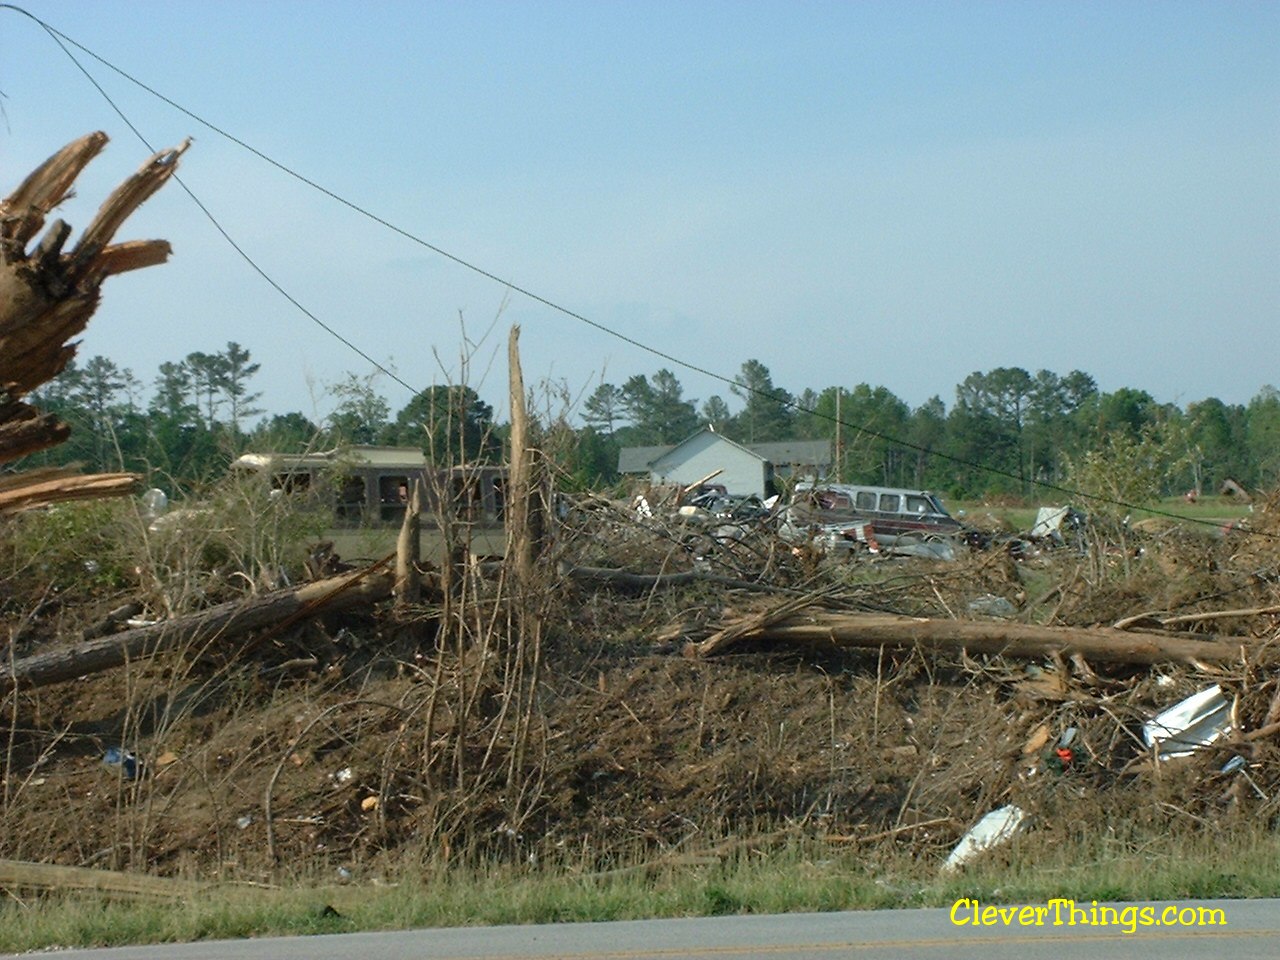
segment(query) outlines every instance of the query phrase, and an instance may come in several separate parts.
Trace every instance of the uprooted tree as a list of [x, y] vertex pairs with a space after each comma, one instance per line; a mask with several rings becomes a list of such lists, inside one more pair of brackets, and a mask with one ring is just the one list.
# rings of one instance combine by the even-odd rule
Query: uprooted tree
[[[111, 241], [122, 223], [172, 176], [190, 140], [176, 148], [156, 153], [134, 174], [113, 191], [73, 247], [65, 248], [72, 228], [62, 220], [54, 220], [34, 246], [50, 212], [70, 196], [76, 177], [109, 141], [103, 132], [94, 132], [67, 145], [30, 174], [16, 190], [0, 202], [0, 465], [65, 441], [71, 430], [65, 423], [25, 402], [23, 397], [60, 373], [77, 351], [75, 337], [83, 331], [99, 303], [101, 285], [108, 276], [165, 262], [172, 249], [166, 240]], [[0, 512], [72, 499], [123, 495], [134, 489], [137, 478], [128, 473], [87, 477], [41, 471], [27, 482], [22, 474], [10, 476], [0, 488]]]

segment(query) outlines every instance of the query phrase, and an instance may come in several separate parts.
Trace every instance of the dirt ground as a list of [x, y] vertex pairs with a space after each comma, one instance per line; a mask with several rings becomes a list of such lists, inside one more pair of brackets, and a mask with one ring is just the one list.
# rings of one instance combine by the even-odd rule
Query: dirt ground
[[[657, 859], [719, 854], [737, 844], [791, 838], [887, 838], [938, 862], [981, 815], [1011, 802], [1030, 813], [1031, 829], [1073, 833], [1169, 825], [1198, 831], [1235, 816], [1280, 821], [1280, 753], [1275, 736], [1246, 736], [1280, 720], [1280, 680], [1250, 657], [1280, 637], [1275, 611], [1197, 622], [1177, 629], [1238, 638], [1244, 651], [1239, 664], [1142, 667], [898, 651], [802, 650], [755, 642], [706, 660], [684, 656], [684, 640], [703, 625], [775, 606], [799, 592], [844, 609], [886, 609], [918, 616], [973, 618], [995, 608], [1015, 620], [1089, 626], [1148, 611], [1167, 614], [1275, 607], [1280, 601], [1280, 546], [1273, 536], [1233, 537], [1172, 528], [1144, 534], [1141, 551], [1044, 551], [1015, 558], [999, 547], [950, 562], [863, 556], [835, 561], [792, 551], [760, 534], [711, 554], [689, 551], [687, 531], [596, 514], [567, 537], [574, 562], [642, 572], [708, 570], [724, 580], [626, 592], [551, 576], [541, 594], [514, 599], [478, 568], [461, 599], [394, 612], [384, 607], [293, 629], [249, 647], [213, 644], [1, 699], [0, 857], [241, 880], [345, 871], [373, 877], [424, 859], [494, 860], [601, 870]], [[29, 564], [0, 587], [15, 640], [0, 651], [15, 660], [78, 631], [140, 590], [133, 584], [90, 585], [39, 608], [44, 573]], [[1216, 682], [1232, 704], [1235, 733], [1189, 757], [1157, 763], [1141, 726], [1157, 712]], [[1262, 511], [1256, 529], [1280, 533], [1273, 514]], [[103, 762], [113, 746], [132, 756], [121, 764]], [[1055, 749], [1070, 728], [1076, 731], [1065, 755]], [[1237, 755], [1244, 768], [1222, 770]]]

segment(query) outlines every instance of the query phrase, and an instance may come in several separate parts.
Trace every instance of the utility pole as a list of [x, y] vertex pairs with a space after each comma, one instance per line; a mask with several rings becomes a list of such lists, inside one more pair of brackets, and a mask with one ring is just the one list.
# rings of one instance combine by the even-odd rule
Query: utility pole
[[835, 413], [836, 424], [835, 431], [835, 482], [840, 484], [841, 480], [842, 448], [842, 432], [841, 409], [842, 387], [838, 386], [837, 389]]

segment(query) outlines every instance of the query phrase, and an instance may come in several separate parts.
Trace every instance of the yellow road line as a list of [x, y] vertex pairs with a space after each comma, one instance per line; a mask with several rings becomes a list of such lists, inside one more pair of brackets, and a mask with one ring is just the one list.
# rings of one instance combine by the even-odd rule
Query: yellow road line
[[[767, 945], [746, 944], [714, 947], [692, 947], [555, 953], [556, 960], [632, 960], [651, 957], [708, 957], [742, 955], [781, 955], [804, 952], [843, 952], [874, 949], [939, 948], [951, 949], [972, 945], [998, 944], [1053, 943], [1132, 940], [1144, 942], [1215, 939], [1278, 938], [1280, 930], [1214, 930], [1206, 931], [1184, 928], [1176, 932], [1139, 931], [1132, 934], [1116, 933], [1085, 934], [1075, 933], [993, 936], [960, 936], [949, 938], [907, 939]], [[548, 954], [514, 953], [497, 955], [453, 955], [441, 960], [541, 960]]]

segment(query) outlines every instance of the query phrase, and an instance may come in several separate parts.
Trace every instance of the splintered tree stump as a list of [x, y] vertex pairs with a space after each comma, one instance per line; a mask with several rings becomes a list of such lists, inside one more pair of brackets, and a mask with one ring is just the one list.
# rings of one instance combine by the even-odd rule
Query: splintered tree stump
[[[77, 350], [73, 338], [82, 333], [100, 301], [100, 285], [110, 275], [162, 263], [169, 257], [170, 245], [164, 240], [129, 241], [113, 245], [112, 239], [127, 217], [169, 180], [189, 143], [155, 154], [134, 174], [113, 191], [73, 247], [65, 248], [72, 228], [61, 220], [54, 221], [37, 243], [32, 243], [45, 225], [47, 215], [71, 194], [76, 177], [107, 144], [107, 135], [97, 131], [67, 145], [30, 174], [19, 187], [0, 202], [0, 465], [65, 441], [70, 433], [68, 426], [22, 400], [32, 390], [61, 373]], [[45, 503], [85, 496], [85, 487], [71, 484], [63, 497], [57, 484], [34, 499]], [[97, 496], [117, 495], [133, 490], [132, 483], [100, 486]], [[0, 503], [0, 512], [30, 505], [29, 499], [15, 493], [9, 506]]]

